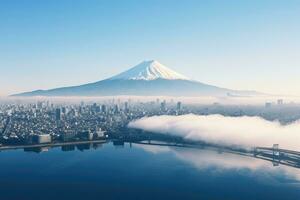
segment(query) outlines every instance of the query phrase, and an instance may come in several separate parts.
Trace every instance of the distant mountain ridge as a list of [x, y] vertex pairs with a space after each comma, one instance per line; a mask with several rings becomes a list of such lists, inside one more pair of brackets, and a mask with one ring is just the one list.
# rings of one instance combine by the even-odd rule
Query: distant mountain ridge
[[228, 89], [210, 85], [195, 81], [194, 81], [179, 73], [161, 64], [158, 61], [152, 60], [150, 61], [145, 61], [124, 72], [110, 78], [98, 82], [75, 86], [58, 88], [47, 90], [39, 90], [17, 94], [12, 96], [111, 96], [124, 95], [147, 96], [222, 96], [235, 96], [256, 95], [260, 93], [253, 91], [241, 91]]

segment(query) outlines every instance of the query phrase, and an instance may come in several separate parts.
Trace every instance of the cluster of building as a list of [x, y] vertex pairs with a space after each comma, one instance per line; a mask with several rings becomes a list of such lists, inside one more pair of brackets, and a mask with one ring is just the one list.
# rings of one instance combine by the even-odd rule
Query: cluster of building
[[77, 104], [63, 103], [52, 103], [48, 101], [39, 101], [36, 103], [19, 103], [1, 104], [0, 109], [0, 143], [5, 144], [36, 144], [58, 142], [66, 142], [84, 140], [93, 140], [106, 138], [113, 134], [121, 132], [126, 128], [128, 123], [132, 120], [146, 116], [165, 114], [171, 114], [176, 115], [183, 114], [180, 101], [172, 108], [167, 107], [166, 101], [161, 102], [158, 100], [147, 103], [126, 101], [124, 102], [112, 100], [104, 103], [88, 103], [82, 102]]
[[282, 123], [288, 123], [300, 119], [300, 106], [296, 105], [285, 105], [282, 100], [278, 100], [277, 106], [227, 106], [216, 103], [210, 105], [184, 104], [170, 100], [167, 101], [158, 99], [151, 101], [144, 101], [132, 100], [124, 101], [111, 99], [103, 102], [77, 102], [79, 103], [42, 101], [34, 102], [10, 102], [0, 103], [0, 144], [12, 145], [19, 144], [35, 144], [92, 140], [108, 138], [116, 134], [128, 132], [127, 125], [130, 121], [147, 116], [162, 115], [179, 115], [191, 113], [199, 115], [220, 114], [227, 116], [260, 116], [268, 120], [278, 120]]

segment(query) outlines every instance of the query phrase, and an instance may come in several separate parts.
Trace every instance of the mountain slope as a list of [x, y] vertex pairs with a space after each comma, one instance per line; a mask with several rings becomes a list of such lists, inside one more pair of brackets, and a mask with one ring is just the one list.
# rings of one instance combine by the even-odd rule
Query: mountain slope
[[189, 80], [188, 78], [168, 68], [157, 61], [153, 60], [149, 60], [151, 61], [145, 61], [132, 68], [129, 70], [119, 74], [109, 79], [112, 80], [120, 80], [118, 79], [127, 80], [153, 80], [157, 79], [178, 80]]
[[242, 91], [237, 91], [218, 87], [191, 80], [184, 76], [168, 68], [156, 61], [146, 61], [122, 73], [111, 78], [93, 83], [77, 86], [59, 88], [48, 90], [37, 90], [32, 92], [28, 92], [15, 95], [13, 96], [103, 96], [126, 95], [155, 96], [204, 96], [202, 95], [215, 96], [240, 95], [254, 95], [258, 93], [254, 92]]

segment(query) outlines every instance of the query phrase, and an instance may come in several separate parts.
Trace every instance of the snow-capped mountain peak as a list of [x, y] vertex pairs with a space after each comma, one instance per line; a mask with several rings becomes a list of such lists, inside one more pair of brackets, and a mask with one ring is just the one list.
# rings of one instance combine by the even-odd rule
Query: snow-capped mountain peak
[[109, 79], [111, 80], [115, 80], [119, 79], [126, 80], [152, 80], [159, 79], [180, 80], [189, 80], [188, 78], [174, 71], [163, 65], [157, 61], [153, 60], [149, 60], [151, 61], [145, 61], [124, 72], [121, 73]]
[[260, 93], [255, 92], [231, 90], [230, 89], [222, 88], [192, 80], [168, 68], [157, 61], [152, 60], [150, 61], [145, 61], [130, 69], [111, 78], [95, 82], [82, 85], [67, 87], [56, 88], [47, 90], [36, 90], [31, 92], [27, 92], [14, 95], [12, 96], [102, 96], [117, 96], [121, 95], [136, 96], [185, 96], [189, 97], [200, 96], [209, 96], [222, 97], [231, 95], [238, 96], [243, 96], [256, 95]]

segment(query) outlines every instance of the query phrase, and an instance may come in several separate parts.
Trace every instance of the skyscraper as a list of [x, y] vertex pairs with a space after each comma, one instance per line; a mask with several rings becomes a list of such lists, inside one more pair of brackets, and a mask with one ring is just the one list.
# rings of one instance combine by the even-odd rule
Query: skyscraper
[[177, 111], [180, 111], [181, 109], [182, 104], [179, 100], [179, 102], [177, 102]]
[[161, 111], [165, 112], [166, 110], [166, 101], [165, 99], [162, 103], [161, 101]]
[[125, 102], [125, 112], [128, 112], [129, 110], [129, 103], [127, 102]]
[[107, 105], [102, 105], [101, 107], [101, 111], [104, 113], [106, 113], [106, 109], [107, 111], [106, 106]]
[[57, 107], [55, 115], [56, 117], [56, 121], [60, 121], [61, 119], [61, 110], [62, 109], [58, 108]]
[[117, 103], [114, 107], [114, 113], [119, 113], [119, 107]]
[[62, 107], [61, 112], [64, 114], [66, 114], [66, 107]]

